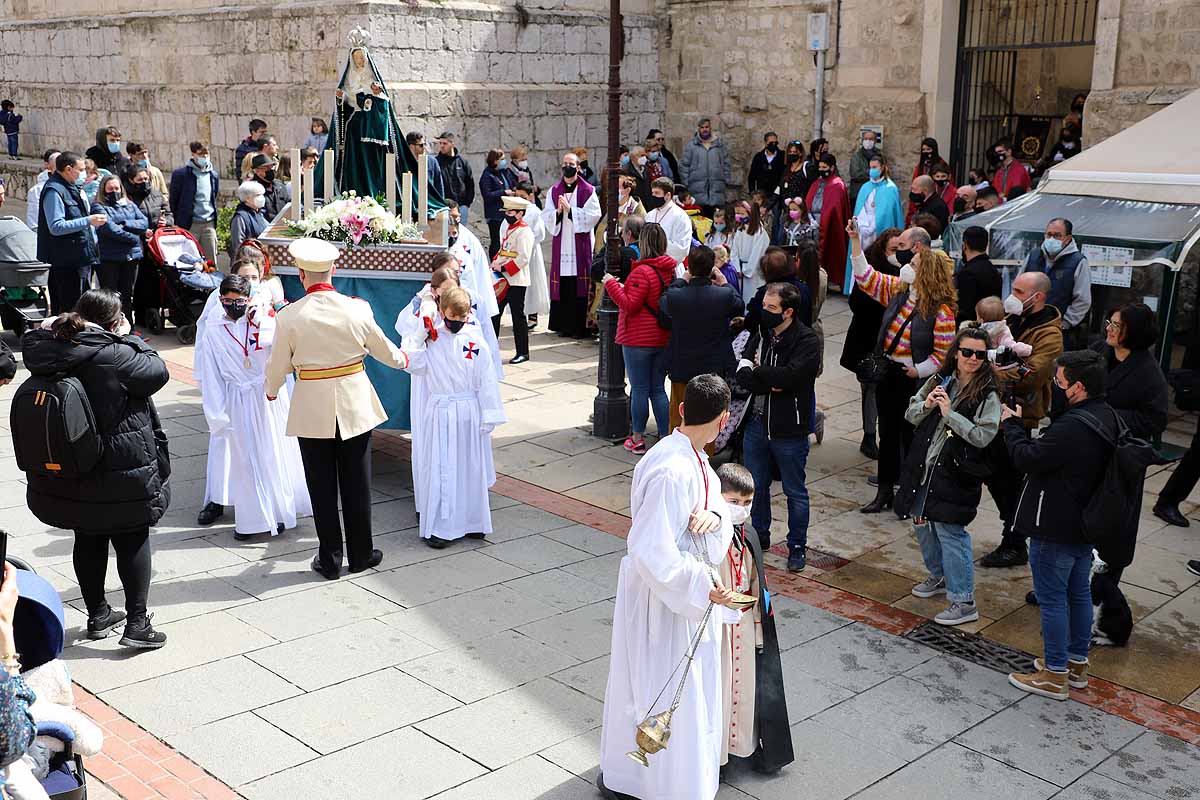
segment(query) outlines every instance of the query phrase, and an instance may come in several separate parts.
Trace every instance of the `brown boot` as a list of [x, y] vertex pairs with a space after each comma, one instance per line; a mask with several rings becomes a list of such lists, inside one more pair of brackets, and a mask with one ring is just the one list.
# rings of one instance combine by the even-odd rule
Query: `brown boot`
[[1041, 669], [1032, 673], [1013, 673], [1008, 676], [1009, 682], [1014, 686], [1027, 692], [1057, 700], [1069, 700], [1068, 677], [1068, 672], [1059, 673]]
[[[1081, 662], [1072, 660], [1068, 660], [1068, 683], [1071, 688], [1080, 689], [1085, 689], [1088, 685], [1088, 672], [1089, 662], [1085, 660]], [[1041, 658], [1034, 658], [1034, 667], [1035, 671], [1040, 671], [1044, 670], [1044, 664]]]

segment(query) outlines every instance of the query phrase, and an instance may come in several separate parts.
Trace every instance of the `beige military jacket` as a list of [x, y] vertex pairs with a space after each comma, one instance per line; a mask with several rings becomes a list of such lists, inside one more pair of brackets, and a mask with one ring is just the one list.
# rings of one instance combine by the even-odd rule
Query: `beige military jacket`
[[275, 397], [293, 370], [297, 375], [286, 432], [290, 436], [331, 439], [338, 432], [343, 440], [372, 430], [388, 418], [361, 363], [368, 354], [391, 368], [407, 368], [408, 357], [388, 339], [376, 323], [369, 303], [329, 290], [315, 290], [281, 310], [278, 315], [273, 350], [266, 369], [266, 395]]

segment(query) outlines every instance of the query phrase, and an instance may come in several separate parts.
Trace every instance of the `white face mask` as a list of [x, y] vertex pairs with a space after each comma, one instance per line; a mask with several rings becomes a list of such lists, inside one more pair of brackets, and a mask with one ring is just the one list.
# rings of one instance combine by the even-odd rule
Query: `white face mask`
[[1006, 313], [1012, 315], [1020, 315], [1024, 310], [1024, 305], [1022, 301], [1014, 295], [1010, 294], [1004, 301], [1003, 306]]
[[642, 156], [637, 159], [637, 163], [639, 167], [645, 167], [648, 160], [646, 156]]
[[751, 508], [747, 506], [728, 504], [732, 524], [736, 526], [744, 524], [750, 517]]
[[248, 205], [253, 208], [258, 209], [262, 209], [265, 205], [265, 195], [260, 195], [250, 198]]
[[869, 151], [873, 150], [875, 146], [875, 140], [863, 140], [862, 145], [863, 149]]
[[894, 253], [891, 254], [887, 255], [886, 260], [892, 265], [898, 268], [902, 267]]
[[528, 160], [521, 160], [516, 163], [516, 166], [523, 170], [528, 168]]
[[916, 276], [916, 270], [910, 265], [905, 265], [900, 268], [898, 277], [901, 282], [911, 285], [915, 282]]

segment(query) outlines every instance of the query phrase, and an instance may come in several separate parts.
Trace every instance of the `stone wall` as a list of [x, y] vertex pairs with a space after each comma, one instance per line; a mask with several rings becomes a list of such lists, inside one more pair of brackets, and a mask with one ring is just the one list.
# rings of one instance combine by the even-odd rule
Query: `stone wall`
[[[479, 172], [487, 149], [526, 143], [543, 183], [564, 149], [582, 145], [592, 148], [594, 164], [605, 156], [608, 19], [590, 8], [605, 5], [597, 0], [543, 0], [526, 3], [529, 24], [523, 26], [514, 4], [444, 3], [419, 5], [369, 3], [305, 6], [277, 3], [209, 10], [86, 17], [69, 25], [13, 19], [49, 8], [58, 0], [0, 0], [0, 5], [23, 12], [0, 17], [0, 95], [13, 97], [27, 118], [22, 127], [22, 153], [38, 154], [46, 147], [87, 148], [96, 128], [114, 123], [128, 139], [147, 142], [153, 160], [166, 168], [183, 162], [191, 139], [209, 142], [222, 175], [228, 175], [233, 151], [252, 117], [263, 117], [284, 147], [299, 146], [313, 116], [330, 117], [332, 93], [347, 56], [346, 34], [357, 25], [373, 31], [372, 53], [388, 83], [403, 130], [421, 130], [430, 140], [446, 129], [459, 135], [460, 148]], [[626, 14], [623, 117], [625, 141], [662, 124], [665, 96], [658, 83], [657, 21], [653, 14]], [[83, 0], [82, 5], [106, 8], [123, 0]], [[638, 0], [632, 6], [648, 10], [654, 0]]]

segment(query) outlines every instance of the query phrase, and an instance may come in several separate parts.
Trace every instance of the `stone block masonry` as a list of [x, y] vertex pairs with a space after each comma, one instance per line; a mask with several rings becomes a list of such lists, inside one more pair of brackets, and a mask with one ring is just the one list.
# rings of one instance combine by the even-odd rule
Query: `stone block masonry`
[[[184, 0], [171, 0], [169, 9], [51, 20], [48, 0], [1, 1], [0, 28], [0, 95], [14, 98], [24, 115], [21, 148], [25, 155], [39, 154], [45, 147], [87, 148], [99, 126], [116, 125], [128, 140], [145, 141], [155, 162], [166, 171], [187, 159], [189, 140], [207, 141], [222, 176], [230, 176], [233, 152], [253, 117], [264, 118], [285, 149], [299, 145], [307, 135], [311, 117], [329, 118], [333, 107], [332, 94], [347, 56], [346, 34], [358, 25], [373, 32], [372, 53], [390, 88], [402, 130], [420, 130], [430, 141], [446, 129], [459, 135], [459, 147], [479, 175], [487, 149], [527, 144], [536, 180], [546, 186], [564, 149], [581, 145], [593, 148], [592, 163], [599, 165], [605, 156], [608, 29], [607, 5], [593, 0], [544, 0], [527, 3], [528, 25], [510, 3], [429, 2], [418, 6], [365, 2], [330, 5], [265, 4], [201, 10]], [[640, 140], [650, 127], [662, 127], [666, 99], [659, 80], [657, 23], [652, 2], [635, 2], [625, 16], [623, 141]]]

